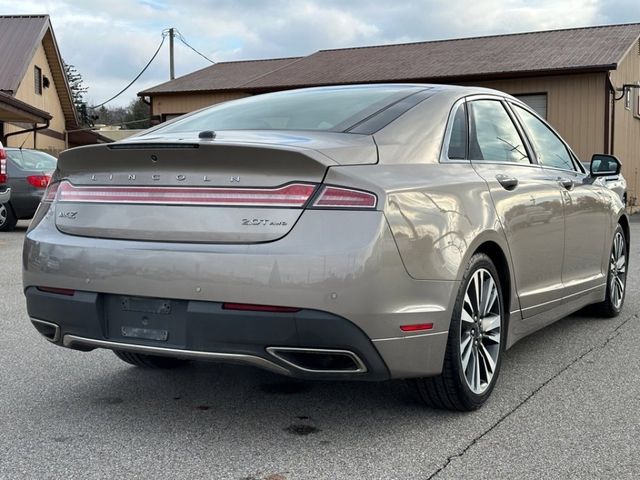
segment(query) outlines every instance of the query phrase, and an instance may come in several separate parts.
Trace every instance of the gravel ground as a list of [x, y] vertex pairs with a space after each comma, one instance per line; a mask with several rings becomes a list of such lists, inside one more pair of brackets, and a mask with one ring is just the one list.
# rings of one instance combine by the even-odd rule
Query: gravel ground
[[[18, 230], [0, 237], [0, 479], [79, 478], [229, 479], [260, 480], [381, 478], [390, 479], [470, 478], [637, 478], [640, 467], [640, 338], [637, 242], [632, 242], [632, 259], [625, 310], [617, 319], [601, 319], [581, 311], [523, 340], [506, 353], [499, 382], [489, 402], [478, 412], [459, 414], [429, 410], [417, 404], [403, 382], [365, 383], [298, 382], [246, 367], [197, 363], [175, 371], [147, 371], [126, 365], [108, 351], [76, 352], [51, 345], [37, 334], [27, 319], [21, 287], [21, 244], [27, 224], [20, 222]], [[632, 240], [640, 237], [640, 223], [632, 223]]]

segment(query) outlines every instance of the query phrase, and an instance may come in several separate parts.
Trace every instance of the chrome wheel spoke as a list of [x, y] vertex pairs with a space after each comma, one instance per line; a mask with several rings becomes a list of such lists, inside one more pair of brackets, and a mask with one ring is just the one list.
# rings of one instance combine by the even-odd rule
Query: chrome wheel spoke
[[482, 324], [482, 328], [483, 332], [488, 333], [500, 328], [501, 320], [500, 315], [491, 315], [493, 316], [488, 316], [483, 319]]
[[494, 281], [490, 276], [487, 285], [488, 285], [486, 290], [484, 306], [482, 315], [486, 316], [493, 308], [497, 299], [498, 295], [497, 289]]
[[471, 315], [474, 315], [475, 314], [473, 305], [469, 296], [469, 292], [467, 291], [465, 295], [463, 310], [464, 311], [468, 309], [464, 308], [466, 306], [471, 313]]
[[474, 282], [473, 282], [475, 293], [475, 307], [474, 312], [476, 315], [480, 315], [482, 310], [481, 311], [482, 287], [483, 280], [480, 269], [474, 275]]
[[469, 360], [466, 368], [464, 371], [466, 380], [468, 385], [473, 388], [475, 369], [476, 358], [475, 349], [472, 347], [470, 350]]
[[476, 348], [475, 353], [475, 359], [474, 380], [474, 386], [476, 391], [481, 389], [480, 388], [481, 384], [480, 373], [480, 356], [478, 351]]
[[484, 360], [486, 368], [487, 376], [487, 380], [490, 380], [495, 370], [495, 362], [489, 351], [487, 349], [484, 344], [480, 343], [480, 352]]
[[466, 323], [470, 324], [474, 324], [474, 320], [471, 314], [468, 313], [465, 308], [463, 308], [461, 317], [463, 322]]
[[472, 353], [473, 348], [473, 344], [471, 335], [468, 335], [466, 342], [461, 343], [461, 352], [462, 366], [464, 371], [467, 372], [470, 358]]

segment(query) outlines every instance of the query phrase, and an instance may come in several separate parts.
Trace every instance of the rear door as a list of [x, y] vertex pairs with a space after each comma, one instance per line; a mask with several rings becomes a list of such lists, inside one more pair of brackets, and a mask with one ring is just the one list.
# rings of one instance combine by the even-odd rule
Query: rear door
[[523, 317], [530, 317], [549, 308], [549, 304], [562, 298], [562, 263], [564, 252], [564, 217], [561, 188], [557, 182], [550, 180], [541, 167], [533, 160], [521, 133], [516, 126], [506, 106], [499, 98], [479, 97], [468, 100], [469, 136], [469, 157], [473, 166], [488, 184], [495, 207], [508, 241]]
[[603, 269], [603, 262], [609, 242], [607, 235], [610, 223], [610, 214], [607, 201], [602, 186], [595, 183], [593, 178], [579, 167], [568, 147], [564, 142], [549, 126], [530, 111], [516, 104], [511, 104], [513, 109], [526, 131], [539, 162], [549, 178], [561, 185], [565, 214], [565, 243], [562, 278], [566, 295], [574, 295], [602, 285], [606, 273]]

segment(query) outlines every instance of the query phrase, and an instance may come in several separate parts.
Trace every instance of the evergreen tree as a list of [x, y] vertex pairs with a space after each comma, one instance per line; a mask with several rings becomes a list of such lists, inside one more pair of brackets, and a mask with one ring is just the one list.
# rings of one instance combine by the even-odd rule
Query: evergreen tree
[[144, 102], [142, 98], [138, 98], [130, 103], [127, 108], [127, 113], [124, 119], [125, 124], [122, 128], [129, 129], [143, 129], [151, 127], [150, 120], [150, 106]]
[[87, 110], [87, 106], [84, 100], [84, 94], [87, 93], [88, 89], [84, 84], [82, 76], [77, 70], [75, 66], [67, 63], [63, 60], [64, 69], [70, 89], [72, 97], [72, 100], [80, 116], [82, 125], [92, 125], [92, 120], [88, 114]]

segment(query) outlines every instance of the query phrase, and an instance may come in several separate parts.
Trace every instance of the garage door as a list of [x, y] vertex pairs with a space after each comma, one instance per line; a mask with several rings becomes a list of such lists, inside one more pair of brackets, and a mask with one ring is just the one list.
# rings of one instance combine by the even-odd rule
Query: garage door
[[547, 94], [527, 94], [523, 95], [513, 95], [527, 105], [543, 118], [546, 119], [547, 117]]

